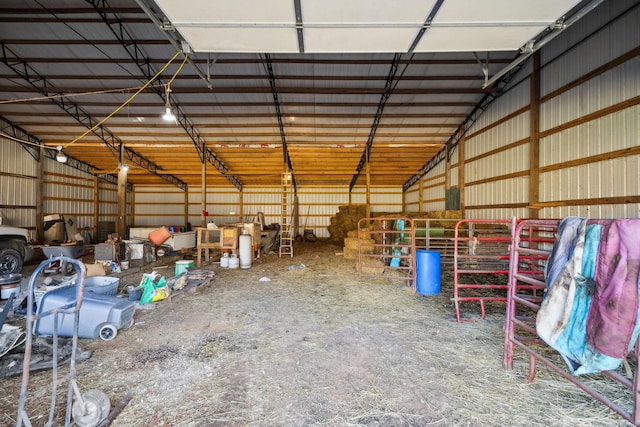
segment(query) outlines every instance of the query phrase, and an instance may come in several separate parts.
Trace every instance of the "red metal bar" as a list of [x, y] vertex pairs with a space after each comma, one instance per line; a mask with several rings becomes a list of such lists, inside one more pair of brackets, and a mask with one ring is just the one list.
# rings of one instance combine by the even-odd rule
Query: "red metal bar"
[[[509, 220], [464, 219], [457, 222], [454, 229], [454, 247], [453, 300], [455, 308], [457, 322], [463, 322], [477, 320], [470, 318], [463, 318], [461, 312], [461, 303], [478, 302], [480, 309], [480, 319], [485, 318], [485, 301], [507, 301], [507, 296], [488, 295], [486, 291], [507, 291], [508, 285], [507, 280], [509, 271], [506, 265], [510, 258], [509, 248], [511, 243], [511, 237], [508, 233]], [[472, 277], [477, 277], [481, 282], [489, 275], [494, 277], [504, 277], [504, 283], [469, 283]], [[462, 280], [463, 276], [468, 280]], [[481, 290], [486, 292], [475, 292]]]

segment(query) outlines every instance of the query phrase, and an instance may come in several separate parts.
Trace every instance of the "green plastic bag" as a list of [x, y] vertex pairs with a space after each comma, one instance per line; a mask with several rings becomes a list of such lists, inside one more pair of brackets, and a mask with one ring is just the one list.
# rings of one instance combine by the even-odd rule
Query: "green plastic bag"
[[167, 295], [165, 294], [160, 298], [155, 298], [161, 294], [162, 294], [165, 287], [166, 280], [164, 276], [160, 276], [155, 272], [148, 274], [144, 274], [139, 287], [142, 287], [143, 291], [142, 295], [140, 299], [140, 304], [145, 304], [162, 299], [166, 298]]

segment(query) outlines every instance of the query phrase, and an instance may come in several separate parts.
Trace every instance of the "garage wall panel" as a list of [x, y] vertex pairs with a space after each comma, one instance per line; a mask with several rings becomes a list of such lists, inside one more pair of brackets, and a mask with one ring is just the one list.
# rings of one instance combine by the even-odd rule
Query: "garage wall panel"
[[36, 180], [37, 163], [20, 144], [0, 137], [0, 184], [0, 216], [3, 224], [35, 229]]

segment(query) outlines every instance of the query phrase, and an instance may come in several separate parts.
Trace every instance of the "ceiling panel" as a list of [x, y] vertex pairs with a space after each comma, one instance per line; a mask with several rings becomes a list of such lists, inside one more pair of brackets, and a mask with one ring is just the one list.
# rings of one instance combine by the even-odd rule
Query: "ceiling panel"
[[459, 27], [455, 26], [449, 27], [439, 27], [435, 26], [428, 30], [428, 36], [422, 38], [415, 48], [414, 52], [440, 52], [463, 51], [471, 52], [494, 51], [504, 51], [515, 50], [544, 30], [545, 26], [493, 26]]
[[322, 28], [308, 27], [304, 28], [305, 44], [305, 52], [312, 53], [320, 53], [341, 52], [345, 53], [360, 52], [400, 52], [405, 51], [417, 34], [418, 30], [414, 28], [380, 27], [326, 27]]
[[251, 27], [239, 26], [217, 27], [213, 26], [201, 27], [189, 26], [183, 27], [177, 27], [190, 44], [192, 49], [199, 52], [263, 52], [294, 53], [299, 52], [295, 28], [267, 27]]
[[433, 17], [428, 28], [421, 36], [420, 52], [517, 50], [581, 1], [574, 0], [486, 0], [481, 2], [470, 0], [444, 0], [436, 10], [436, 0], [348, 0], [300, 0], [299, 23], [296, 18], [295, 2], [291, 0], [264, 1], [260, 0], [156, 0], [159, 6], [195, 51], [222, 52], [301, 52], [296, 27], [303, 31], [302, 49], [309, 53], [396, 52], [408, 52], [428, 17]]
[[179, 1], [171, 0], [161, 0], [156, 2], [176, 26], [193, 26], [197, 24], [217, 23], [234, 24], [264, 24], [295, 25], [296, 19], [292, 0], [183, 0]]

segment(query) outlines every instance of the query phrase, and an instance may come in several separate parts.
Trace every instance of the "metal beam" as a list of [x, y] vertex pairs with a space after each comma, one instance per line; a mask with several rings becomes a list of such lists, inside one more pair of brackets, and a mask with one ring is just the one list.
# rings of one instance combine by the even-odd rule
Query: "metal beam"
[[[13, 124], [5, 118], [0, 115], [0, 132], [15, 138], [16, 142], [22, 146], [35, 160], [39, 160], [40, 156], [40, 149], [36, 146], [43, 146], [42, 140], [30, 134], [23, 129]], [[94, 166], [65, 154], [67, 158], [65, 165], [103, 180], [110, 183], [117, 185], [117, 176], [111, 174], [101, 175], [97, 175], [92, 171], [97, 169]], [[56, 160], [57, 150], [45, 146], [43, 152], [45, 157]], [[132, 186], [128, 189], [131, 190]], [[22, 140], [23, 142], [16, 140]]]
[[393, 83], [397, 72], [400, 61], [402, 55], [398, 53], [394, 55], [394, 56], [385, 84], [385, 90], [378, 104], [377, 111], [372, 124], [366, 145], [354, 175], [350, 183], [349, 192], [351, 192], [356, 183], [359, 176], [364, 166], [369, 160], [370, 153], [377, 128], [381, 119], [386, 103], [392, 92], [394, 87]]
[[279, 128], [283, 151], [283, 159], [289, 170], [292, 176], [292, 182], [295, 192], [297, 189], [295, 177], [291, 160], [289, 155], [283, 123], [282, 116], [276, 83], [272, 65], [271, 56], [267, 53], [265, 56], [265, 61], [274, 102]]
[[296, 26], [298, 45], [299, 53], [304, 53], [305, 51], [304, 41], [303, 20], [302, 15], [301, 0], [294, 0], [294, 5], [296, 21]]
[[[149, 60], [139, 47], [139, 43], [132, 37], [120, 18], [113, 13], [109, 15], [104, 11], [110, 9], [107, 0], [85, 0], [93, 5], [100, 16], [141, 71], [147, 80], [152, 79], [156, 73]], [[178, 123], [192, 140], [202, 162], [208, 161], [241, 192], [242, 185], [239, 179], [228, 171], [229, 170], [217, 156], [206, 146], [206, 142], [202, 137], [197, 129], [180, 108], [178, 104], [174, 102], [174, 107]], [[160, 25], [161, 22], [166, 22], [166, 18], [160, 18], [147, 2], [138, 1], [138, 3], [152, 20], [161, 26], [167, 36], [177, 50], [183, 50], [182, 41], [175, 37], [171, 37], [164, 24]], [[155, 86], [151, 89], [162, 99], [163, 105], [166, 101], [166, 92], [159, 86]], [[208, 88], [212, 88], [210, 82], [193, 62], [188, 59], [187, 60], [195, 69], [199, 76], [206, 80]]]
[[433, 20], [438, 12], [444, 1], [445, 0], [437, 0], [427, 17], [424, 23], [416, 36], [413, 41], [408, 51], [410, 53], [412, 53], [417, 45], [420, 41], [424, 34], [431, 26]]
[[[185, 51], [184, 47], [187, 43], [175, 30], [163, 13], [158, 11], [146, 0], [136, 0], [136, 2], [150, 19], [162, 30], [166, 37], [176, 50], [181, 51]], [[210, 90], [212, 86], [209, 77], [204, 75], [204, 74], [192, 59], [188, 58], [187, 61], [206, 84]], [[122, 24], [123, 20], [118, 17], [118, 22]]]
[[[48, 98], [102, 140], [116, 158], [119, 158], [121, 140], [105, 127], [69, 99], [60, 93], [52, 93], [54, 88], [50, 88], [46, 78], [41, 76], [15, 53], [3, 43], [0, 43], [1, 53], [0, 61], [12, 70], [38, 92]], [[183, 190], [187, 189], [187, 184], [178, 178], [170, 174], [162, 174], [162, 168], [126, 146], [125, 153], [129, 161], [156, 175]]]

